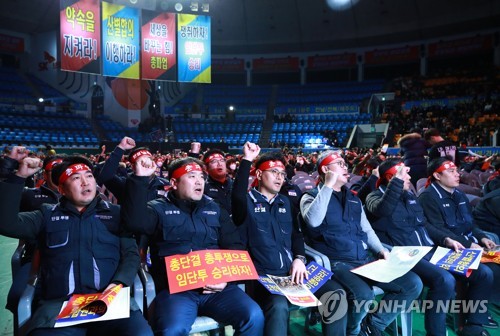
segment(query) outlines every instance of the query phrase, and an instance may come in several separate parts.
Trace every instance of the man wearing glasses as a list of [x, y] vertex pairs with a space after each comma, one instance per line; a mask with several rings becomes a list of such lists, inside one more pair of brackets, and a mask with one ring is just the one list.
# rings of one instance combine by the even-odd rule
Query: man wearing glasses
[[208, 178], [206, 180], [204, 193], [216, 201], [220, 206], [231, 214], [231, 193], [233, 180], [227, 175], [226, 159], [225, 158], [224, 152], [218, 149], [211, 149], [204, 154], [203, 161], [207, 167]]
[[189, 157], [175, 160], [169, 165], [169, 173], [171, 188], [163, 197], [148, 202], [148, 190], [149, 178], [157, 166], [150, 156], [141, 156], [137, 162], [137, 169], [127, 180], [124, 204], [122, 211], [125, 224], [131, 231], [148, 236], [150, 242], [152, 264], [150, 271], [153, 278], [157, 295], [154, 302], [155, 306], [149, 318], [155, 335], [188, 335], [198, 314], [208, 316], [225, 325], [232, 325], [237, 335], [261, 335], [263, 326], [263, 317], [260, 307], [233, 283], [220, 283], [178, 293], [170, 293], [164, 257], [201, 250], [239, 247], [239, 236], [232, 235], [234, 225], [230, 221], [227, 212], [221, 210], [219, 205], [204, 194], [205, 178], [203, 161]]
[[[320, 181], [317, 187], [305, 193], [300, 202], [301, 213], [306, 224], [303, 228], [309, 243], [315, 249], [328, 256], [331, 262], [334, 279], [338, 281], [346, 290], [349, 303], [347, 330], [347, 335], [382, 335], [385, 328], [395, 319], [399, 312], [409, 307], [414, 299], [421, 293], [422, 283], [418, 276], [411, 272], [388, 283], [380, 283], [354, 274], [349, 270], [370, 262], [374, 259], [369, 253], [370, 250], [377, 258], [387, 258], [388, 252], [383, 246], [373, 230], [364, 213], [360, 199], [344, 186], [349, 178], [346, 164], [340, 153], [332, 151], [325, 151], [319, 156], [317, 164]], [[367, 314], [366, 305], [362, 307], [355, 307], [354, 301], [369, 301], [374, 299], [372, 286], [376, 286], [384, 290], [385, 294], [381, 300], [389, 307], [394, 299], [398, 304], [399, 311], [394, 310], [390, 312], [376, 313], [370, 314], [361, 327], [361, 322]]]
[[[233, 220], [236, 225], [240, 227], [242, 239], [249, 251], [259, 275], [291, 276], [294, 283], [302, 283], [307, 278], [304, 239], [299, 230], [288, 198], [279, 193], [287, 175], [285, 169], [285, 161], [281, 152], [269, 152], [262, 155], [255, 162], [255, 179], [251, 189], [247, 191], [250, 170], [252, 163], [260, 153], [260, 146], [247, 142], [243, 148], [243, 158], [233, 186], [232, 196]], [[253, 298], [258, 302], [264, 312], [265, 322], [264, 335], [287, 335], [289, 311], [289, 305], [287, 300], [284, 296], [272, 294], [256, 281], [250, 284]], [[323, 325], [324, 335], [345, 335], [346, 317], [332, 323]], [[316, 293], [319, 298], [324, 292], [337, 290], [342, 287], [336, 282], [329, 280]]]

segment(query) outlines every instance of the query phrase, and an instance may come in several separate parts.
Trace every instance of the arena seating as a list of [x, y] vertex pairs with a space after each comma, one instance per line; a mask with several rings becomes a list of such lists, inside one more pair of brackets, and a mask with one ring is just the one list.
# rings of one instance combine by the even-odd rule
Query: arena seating
[[139, 142], [148, 142], [152, 141], [149, 133], [145, 133], [139, 132], [137, 128], [130, 127], [132, 128], [125, 127], [121, 124], [113, 120], [108, 116], [104, 115], [97, 116], [97, 122], [104, 131], [104, 136], [106, 141], [110, 141], [118, 143], [125, 135], [130, 137]]
[[16, 144], [28, 146], [36, 146], [49, 143], [54, 146], [65, 147], [96, 147], [98, 144], [98, 139], [96, 135], [93, 131], [89, 120], [76, 114], [56, 112], [44, 112], [25, 110], [14, 110], [8, 107], [2, 106], [0, 109], [0, 140], [3, 145], [12, 145]]
[[177, 142], [190, 142], [194, 141], [205, 142], [221, 142], [221, 139], [231, 146], [241, 146], [247, 141], [258, 142], [262, 128], [262, 123], [256, 119], [249, 118], [242, 122], [222, 122], [215, 120], [211, 120], [195, 119], [178, 117], [174, 119], [173, 128]]

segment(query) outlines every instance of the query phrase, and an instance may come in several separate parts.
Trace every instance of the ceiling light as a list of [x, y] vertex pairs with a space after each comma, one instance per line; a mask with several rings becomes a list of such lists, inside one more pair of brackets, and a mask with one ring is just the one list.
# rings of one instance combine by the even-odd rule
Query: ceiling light
[[334, 10], [345, 10], [350, 8], [356, 4], [359, 0], [326, 0], [327, 3], [330, 8]]

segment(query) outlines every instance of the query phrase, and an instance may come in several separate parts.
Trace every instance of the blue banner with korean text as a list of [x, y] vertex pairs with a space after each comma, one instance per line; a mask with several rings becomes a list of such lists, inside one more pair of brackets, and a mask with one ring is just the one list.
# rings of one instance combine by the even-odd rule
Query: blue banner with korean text
[[211, 83], [211, 22], [209, 16], [203, 16], [188, 14], [178, 14], [177, 31], [178, 53], [178, 82]]
[[431, 258], [430, 262], [440, 267], [453, 273], [462, 275], [469, 277], [473, 270], [478, 268], [482, 254], [482, 249], [466, 249], [455, 251], [439, 247], [438, 247]]
[[102, 40], [103, 62], [103, 75], [124, 78], [139, 79], [140, 31], [140, 13], [139, 9], [126, 7], [105, 2], [102, 2]]
[[[324, 283], [330, 279], [333, 274], [330, 270], [327, 269], [313, 261], [308, 264], [306, 268], [308, 277], [304, 282], [305, 287], [313, 293], [315, 293]], [[269, 277], [265, 276], [259, 276], [258, 280], [270, 293], [278, 295], [285, 295], [276, 284]]]

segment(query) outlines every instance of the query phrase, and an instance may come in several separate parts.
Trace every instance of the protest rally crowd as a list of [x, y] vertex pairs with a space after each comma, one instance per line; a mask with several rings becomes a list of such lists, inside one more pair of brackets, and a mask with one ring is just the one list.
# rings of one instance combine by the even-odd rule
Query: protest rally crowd
[[[293, 283], [307, 282], [308, 247], [327, 257], [333, 274], [314, 294], [318, 300], [333, 292], [344, 292], [348, 306], [343, 314], [335, 314], [338, 306], [324, 303], [321, 312], [322, 332], [326, 335], [381, 335], [396, 317], [420, 299], [433, 303], [425, 311], [426, 335], [447, 335], [446, 312], [438, 308], [440, 303], [460, 298], [464, 302], [480, 302], [479, 309], [460, 309], [459, 335], [487, 335], [498, 326], [488, 309], [499, 302], [499, 266], [496, 262], [481, 263], [467, 273], [466, 257], [461, 263], [463, 272], [454, 273], [430, 261], [438, 246], [457, 251], [480, 248], [495, 252], [500, 233], [500, 162], [495, 156], [480, 157], [458, 147], [433, 128], [421, 135], [417, 129], [400, 139], [401, 155], [389, 156], [379, 149], [328, 150], [306, 154], [284, 150], [262, 151], [256, 143], [245, 142], [240, 154], [234, 155], [194, 142], [189, 153], [152, 153], [146, 148], [137, 148], [134, 139], [125, 136], [112, 152], [86, 156], [31, 153], [20, 145], [5, 151], [0, 161], [0, 213], [0, 234], [22, 240], [27, 246], [20, 270], [14, 275], [7, 306], [13, 313], [34, 267], [40, 279], [28, 329], [29, 335], [188, 335], [197, 316], [207, 316], [234, 329], [235, 335], [287, 335], [291, 305], [285, 296], [271, 293], [257, 280], [205, 284], [199, 288], [172, 293], [165, 258], [195, 251], [224, 249], [248, 251], [259, 276], [290, 276]], [[153, 304], [144, 315], [135, 301], [131, 300], [129, 317], [54, 328], [62, 304], [74, 294], [100, 293], [117, 285], [131, 286], [140, 268], [152, 275], [156, 292]], [[350, 271], [379, 259], [388, 259], [393, 246], [427, 247], [429, 251], [408, 272], [388, 282], [377, 281]], [[378, 303], [399, 303], [390, 311], [373, 311], [355, 302], [375, 300], [374, 286], [383, 291]], [[482, 195], [473, 197], [470, 187]]]

